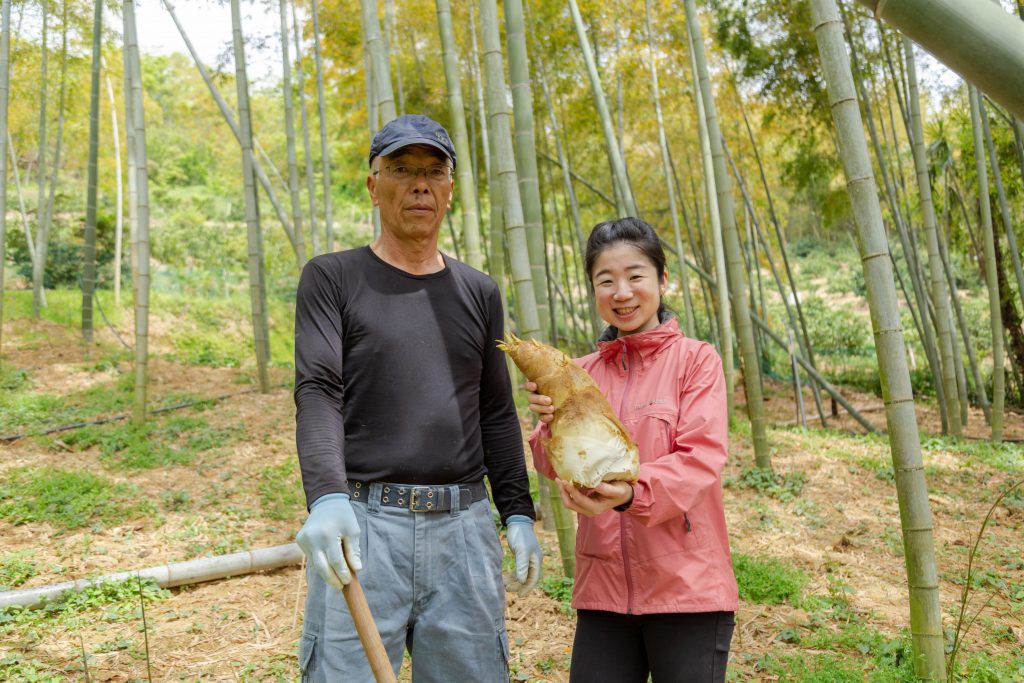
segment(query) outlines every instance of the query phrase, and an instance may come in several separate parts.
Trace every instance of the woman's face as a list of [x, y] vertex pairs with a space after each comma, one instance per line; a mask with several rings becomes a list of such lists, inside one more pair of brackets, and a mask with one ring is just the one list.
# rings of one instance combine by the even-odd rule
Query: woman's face
[[667, 282], [667, 274], [659, 278], [655, 264], [638, 248], [626, 242], [618, 242], [604, 249], [595, 260], [591, 275], [598, 313], [607, 323], [617, 328], [621, 336], [651, 329], [659, 325], [658, 310]]

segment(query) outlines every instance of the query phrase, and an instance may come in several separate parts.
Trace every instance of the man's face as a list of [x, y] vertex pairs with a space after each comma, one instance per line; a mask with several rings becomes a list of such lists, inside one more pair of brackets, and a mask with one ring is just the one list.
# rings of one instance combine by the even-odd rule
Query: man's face
[[[366, 183], [374, 205], [379, 207], [382, 231], [390, 233], [394, 236], [407, 238], [424, 237], [437, 234], [442, 220], [451, 204], [454, 182], [449, 171], [450, 161], [437, 149], [424, 145], [412, 145], [398, 150], [391, 155], [375, 158]], [[441, 177], [431, 179], [431, 170], [440, 177], [439, 166], [447, 170]]]

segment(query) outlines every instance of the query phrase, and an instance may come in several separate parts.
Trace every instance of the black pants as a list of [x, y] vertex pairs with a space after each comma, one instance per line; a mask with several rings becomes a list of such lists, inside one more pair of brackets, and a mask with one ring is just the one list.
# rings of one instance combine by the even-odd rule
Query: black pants
[[603, 611], [579, 610], [571, 662], [570, 683], [647, 683], [650, 674], [654, 683], [724, 683], [730, 643], [735, 625], [734, 612], [652, 614], [648, 615], [626, 615]]

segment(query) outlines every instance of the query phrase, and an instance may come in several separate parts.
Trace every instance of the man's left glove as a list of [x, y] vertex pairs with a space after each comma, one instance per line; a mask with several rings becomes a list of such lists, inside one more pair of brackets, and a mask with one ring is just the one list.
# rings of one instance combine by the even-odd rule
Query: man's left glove
[[508, 578], [508, 588], [516, 590], [519, 596], [524, 596], [536, 585], [541, 575], [542, 551], [534, 531], [534, 520], [524, 515], [510, 515], [506, 522], [507, 527], [506, 536], [508, 544], [515, 558], [515, 575]]
[[331, 493], [316, 499], [310, 508], [309, 517], [297, 535], [296, 541], [317, 573], [330, 585], [341, 591], [352, 579], [351, 573], [362, 570], [359, 539], [360, 529], [348, 495], [343, 493]]

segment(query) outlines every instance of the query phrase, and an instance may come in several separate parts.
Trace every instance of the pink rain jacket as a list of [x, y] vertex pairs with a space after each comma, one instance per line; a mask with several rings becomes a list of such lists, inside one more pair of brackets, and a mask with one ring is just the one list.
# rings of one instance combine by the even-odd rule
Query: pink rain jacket
[[[632, 504], [625, 512], [610, 510], [594, 517], [578, 516], [573, 607], [629, 614], [734, 611], [738, 608], [738, 591], [731, 564], [720, 476], [727, 457], [727, 401], [721, 361], [712, 345], [684, 337], [673, 318], [653, 329], [598, 344], [598, 351], [576, 361], [590, 373], [639, 447], [640, 467]], [[552, 479], [556, 475], [539, 440], [548, 433], [548, 425], [541, 424], [529, 438], [537, 470]]]

